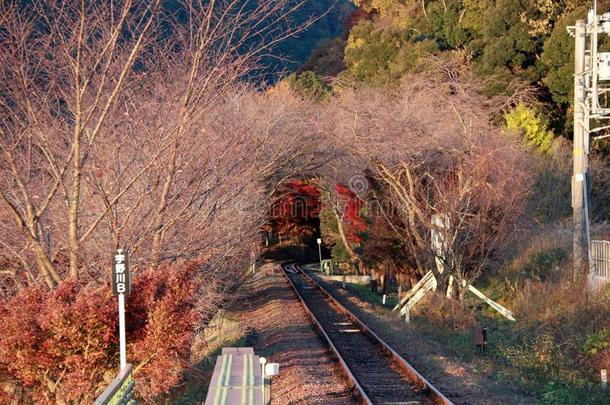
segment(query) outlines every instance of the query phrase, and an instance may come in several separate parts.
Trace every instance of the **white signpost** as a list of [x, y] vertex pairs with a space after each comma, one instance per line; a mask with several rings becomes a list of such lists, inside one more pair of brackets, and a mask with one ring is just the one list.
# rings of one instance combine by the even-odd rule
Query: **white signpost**
[[113, 275], [112, 282], [113, 294], [118, 296], [119, 328], [120, 354], [120, 367], [121, 371], [125, 370], [127, 366], [126, 349], [126, 337], [125, 314], [125, 295], [130, 294], [131, 282], [129, 268], [129, 263], [128, 252], [122, 249], [118, 249], [114, 257]]
[[321, 272], [323, 271], [322, 264], [321, 248], [322, 240], [321, 238], [317, 238], [318, 249], [319, 253], [320, 271]]
[[[435, 255], [435, 263], [440, 274], [443, 273], [445, 268], [445, 262], [449, 248], [446, 235], [450, 228], [451, 224], [448, 217], [444, 215], [437, 214], [432, 217], [432, 230], [431, 237], [432, 248]], [[436, 291], [437, 287], [437, 281], [432, 271], [429, 271], [400, 301], [394, 308], [393, 311], [400, 309], [400, 315], [405, 317], [408, 324], [410, 317], [409, 313], [410, 309], [430, 291]], [[468, 285], [468, 290], [480, 298], [503, 316], [512, 321], [515, 321], [514, 314], [509, 310], [501, 305], [490, 299], [472, 285]], [[453, 276], [450, 276], [446, 296], [450, 298], [454, 280]], [[463, 281], [463, 286], [466, 286], [465, 281]]]

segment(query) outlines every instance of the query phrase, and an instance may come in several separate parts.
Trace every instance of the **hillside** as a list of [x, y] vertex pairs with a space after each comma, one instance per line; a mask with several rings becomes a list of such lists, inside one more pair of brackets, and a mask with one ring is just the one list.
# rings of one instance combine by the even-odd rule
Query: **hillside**
[[[108, 1], [58, 2], [20, 0], [0, 2], [0, 364], [0, 403], [91, 404], [131, 362], [137, 400], [148, 403], [202, 401], [219, 348], [246, 343], [286, 364], [286, 375], [276, 380], [281, 405], [307, 395], [312, 403], [352, 403], [357, 385], [390, 401], [447, 395], [457, 404], [470, 404], [480, 391], [486, 403], [535, 402], [550, 404], [604, 404], [608, 394], [599, 382], [602, 371], [610, 368], [610, 200], [610, 103], [607, 77], [591, 75], [573, 49], [609, 49], [610, 15], [600, 17], [599, 42], [591, 41], [596, 25], [578, 26], [587, 36], [572, 37], [566, 29], [588, 13], [588, 0], [344, 0]], [[317, 272], [336, 296], [392, 343], [388, 347], [308, 276]], [[346, 380], [335, 350], [342, 350], [364, 384]], [[403, 357], [410, 358], [445, 392], [439, 392], [411, 370]], [[326, 319], [318, 324], [296, 309], [305, 305]], [[375, 369], [371, 376], [359, 361], [361, 349]], [[231, 374], [225, 367], [225, 383], [215, 391], [228, 393]], [[599, 1], [598, 14], [610, 10], [610, 1]], [[224, 337], [223, 320], [235, 327]], [[315, 333], [324, 324], [330, 333]], [[245, 378], [237, 386], [255, 383]]]

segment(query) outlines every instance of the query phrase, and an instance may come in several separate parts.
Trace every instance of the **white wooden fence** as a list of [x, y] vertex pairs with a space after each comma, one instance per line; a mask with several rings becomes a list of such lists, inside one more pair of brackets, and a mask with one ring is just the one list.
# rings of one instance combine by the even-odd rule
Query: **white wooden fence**
[[595, 291], [600, 289], [610, 282], [610, 241], [600, 240], [591, 240], [591, 251], [590, 260], [591, 260], [589, 272], [589, 285], [591, 290]]

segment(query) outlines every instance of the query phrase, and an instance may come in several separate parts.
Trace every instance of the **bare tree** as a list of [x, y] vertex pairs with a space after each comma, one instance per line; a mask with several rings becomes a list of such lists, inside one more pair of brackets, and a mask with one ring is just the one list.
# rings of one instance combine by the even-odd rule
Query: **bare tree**
[[[137, 2], [127, 0], [110, 2], [34, 2], [25, 6], [11, 2], [0, 5], [0, 41], [1, 45], [0, 92], [0, 206], [10, 215], [0, 218], [3, 233], [11, 236], [0, 249], [14, 263], [23, 263], [31, 283], [43, 280], [50, 289], [66, 278], [96, 280], [111, 248], [128, 245], [138, 256], [136, 263], [157, 266], [160, 262], [207, 253], [209, 245], [229, 255], [249, 234], [257, 220], [251, 211], [243, 213], [245, 202], [261, 205], [267, 181], [286, 162], [278, 157], [282, 150], [268, 147], [273, 141], [254, 131], [262, 129], [241, 117], [244, 99], [252, 105], [264, 101], [243, 81], [258, 70], [260, 58], [278, 42], [307, 28], [313, 20], [297, 25], [289, 17], [303, 2], [264, 0], [249, 8], [237, 0], [183, 2], [177, 16], [162, 11], [159, 1]], [[292, 125], [288, 119], [276, 124], [265, 136], [282, 136], [279, 127]], [[250, 215], [247, 227], [231, 227], [230, 222]], [[269, 164], [263, 168], [259, 166], [263, 157]], [[35, 261], [36, 270], [24, 265]]]
[[[371, 171], [372, 197], [395, 232], [415, 270], [421, 275], [433, 271], [440, 285], [446, 287], [450, 275], [456, 280], [457, 292], [460, 300], [466, 288], [491, 264], [514, 233], [531, 184], [526, 175], [528, 160], [525, 151], [515, 140], [503, 135], [489, 123], [489, 112], [476, 94], [458, 87], [458, 83], [432, 77], [410, 77], [401, 88], [388, 98], [369, 91], [345, 92], [333, 110], [335, 130], [339, 141], [351, 149], [353, 154], [367, 159]], [[445, 247], [441, 252], [431, 246], [432, 231], [442, 233]], [[439, 259], [445, 271], [441, 273], [435, 264]], [[443, 226], [433, 222], [434, 217], [442, 219]]]

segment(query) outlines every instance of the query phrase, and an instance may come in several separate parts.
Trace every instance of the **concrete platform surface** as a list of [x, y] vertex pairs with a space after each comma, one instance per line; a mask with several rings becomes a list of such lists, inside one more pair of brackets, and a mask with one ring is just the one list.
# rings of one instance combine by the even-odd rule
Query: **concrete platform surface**
[[205, 402], [205, 405], [263, 405], [263, 386], [261, 365], [259, 361], [259, 357], [254, 354], [253, 348], [248, 347], [246, 348], [223, 348], [222, 353], [217, 359], [213, 375]]

